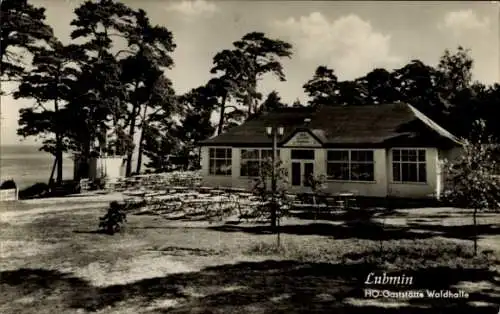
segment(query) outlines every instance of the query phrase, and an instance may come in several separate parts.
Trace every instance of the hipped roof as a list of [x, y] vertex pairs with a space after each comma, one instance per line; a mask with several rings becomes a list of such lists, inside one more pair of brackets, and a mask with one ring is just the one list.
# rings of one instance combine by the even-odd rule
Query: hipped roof
[[356, 106], [322, 106], [316, 109], [308, 107], [302, 108], [284, 108], [277, 111], [264, 113], [260, 116], [250, 120], [224, 133], [198, 143], [203, 146], [269, 146], [272, 142], [271, 138], [266, 135], [265, 128], [269, 126], [279, 126], [284, 127], [284, 135], [280, 139], [278, 145], [282, 146], [299, 131], [306, 131], [313, 135], [324, 147], [331, 147], [368, 146], [372, 147], [401, 145], [412, 146], [435, 147], [445, 145], [460, 145], [459, 139], [433, 121], [415, 108], [405, 103]]

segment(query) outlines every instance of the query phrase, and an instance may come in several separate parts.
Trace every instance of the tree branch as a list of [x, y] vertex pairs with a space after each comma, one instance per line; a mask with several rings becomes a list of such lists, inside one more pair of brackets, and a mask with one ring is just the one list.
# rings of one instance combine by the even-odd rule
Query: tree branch
[[1, 79], [0, 82], [20, 82], [23, 80], [19, 78], [20, 79], [16, 79], [12, 78], [13, 79]]
[[49, 112], [48, 111], [45, 107], [40, 100], [36, 100], [36, 105], [33, 107], [39, 106], [37, 107], [41, 107], [45, 112]]
[[107, 33], [106, 35], [109, 37], [114, 37], [127, 38], [127, 36], [117, 33]]
[[116, 58], [122, 53], [128, 53], [133, 54], [134, 52], [130, 50], [123, 49], [123, 50], [118, 51], [115, 55], [114, 57]]

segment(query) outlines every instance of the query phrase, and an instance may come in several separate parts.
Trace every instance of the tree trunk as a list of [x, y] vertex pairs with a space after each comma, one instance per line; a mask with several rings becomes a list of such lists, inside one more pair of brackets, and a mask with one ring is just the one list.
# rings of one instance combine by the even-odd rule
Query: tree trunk
[[52, 188], [53, 183], [52, 185], [55, 170], [57, 165], [57, 158], [55, 158], [54, 161], [50, 176], [48, 184], [50, 188], [51, 186]]
[[219, 122], [218, 126], [217, 135], [219, 135], [222, 133], [224, 124], [225, 106], [225, 105], [227, 98], [227, 92], [226, 92], [223, 97], [221, 103], [220, 115]]
[[477, 208], [474, 208], [473, 217], [473, 231], [474, 249], [474, 256], [477, 256], [477, 236], [478, 238], [477, 229]]
[[252, 101], [252, 97], [251, 95], [247, 95], [245, 100], [247, 104], [248, 108], [248, 114], [247, 119], [251, 117], [252, 113], [252, 105], [253, 107]]
[[277, 137], [276, 130], [273, 129], [272, 140], [272, 154], [271, 183], [272, 202], [271, 215], [271, 227], [274, 232], [277, 232], [277, 203], [276, 199], [277, 181], [276, 165], [277, 155]]
[[82, 150], [77, 164], [78, 169], [77, 170], [77, 175], [76, 180], [78, 181], [82, 179], [83, 178], [88, 178], [89, 174], [89, 170], [90, 152], [91, 150], [89, 141], [84, 141], [84, 143], [81, 149]]
[[254, 100], [253, 107], [253, 113], [255, 113], [253, 114], [258, 113], [259, 105], [259, 101], [256, 97]]
[[138, 152], [138, 157], [136, 169], [136, 173], [140, 173], [141, 168], [142, 164], [143, 145], [145, 128], [146, 119], [147, 109], [147, 105], [144, 105], [143, 118], [141, 131], [139, 143]]
[[138, 150], [138, 155], [136, 167], [136, 173], [140, 173], [142, 164], [143, 145], [144, 137], [144, 129], [141, 130], [141, 131], [139, 143]]
[[[57, 164], [57, 168], [56, 183], [58, 187], [62, 184], [63, 174], [63, 153], [62, 136], [58, 126], [55, 127], [57, 127], [56, 132], [56, 150], [55, 155]], [[54, 101], [54, 108], [56, 119], [60, 118], [59, 117], [59, 112], [58, 101], [57, 97]]]
[[57, 148], [56, 151], [57, 169], [56, 182], [57, 186], [61, 186], [63, 179], [63, 160], [62, 141], [62, 137], [59, 133], [56, 136], [56, 144]]
[[[135, 132], [136, 114], [137, 105], [134, 105], [132, 110], [131, 117], [129, 132], [129, 134], [130, 140], [134, 141], [133, 140]], [[132, 170], [132, 163], [133, 153], [134, 149], [130, 149], [127, 153], [126, 173], [126, 177], [130, 177]]]

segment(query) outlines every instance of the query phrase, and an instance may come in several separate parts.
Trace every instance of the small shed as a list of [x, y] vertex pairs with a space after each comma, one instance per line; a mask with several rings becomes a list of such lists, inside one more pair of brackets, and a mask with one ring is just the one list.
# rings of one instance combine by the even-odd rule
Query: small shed
[[14, 201], [18, 200], [19, 191], [17, 185], [14, 180], [10, 179], [3, 182], [0, 186], [0, 201]]
[[74, 158], [74, 180], [87, 179], [92, 181], [105, 178], [112, 181], [124, 176], [125, 176], [125, 169], [126, 161], [125, 156], [99, 156], [98, 154], [94, 154], [88, 159], [84, 159], [77, 155]]

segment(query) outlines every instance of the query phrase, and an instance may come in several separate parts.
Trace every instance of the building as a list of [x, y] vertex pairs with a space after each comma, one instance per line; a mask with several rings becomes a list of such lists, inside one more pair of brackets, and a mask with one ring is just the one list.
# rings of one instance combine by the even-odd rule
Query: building
[[125, 176], [125, 156], [105, 156], [99, 157], [97, 154], [88, 159], [81, 158], [77, 155], [74, 156], [74, 175], [73, 173], [74, 180], [87, 179], [93, 181], [105, 178], [112, 181]]
[[17, 201], [19, 198], [19, 190], [16, 184], [13, 180], [7, 180], [3, 182], [2, 182], [0, 186], [0, 202], [7, 201]]
[[444, 180], [441, 171], [442, 159], [452, 159], [460, 153], [460, 141], [455, 137], [410, 105], [402, 103], [391, 104], [363, 106], [324, 106], [317, 109], [307, 108], [284, 108], [279, 111], [266, 113], [224, 133], [201, 142], [201, 160], [204, 185], [246, 188], [252, 187], [259, 172], [259, 166], [263, 160], [272, 154], [272, 138], [266, 134], [266, 127], [284, 127], [283, 134], [277, 141], [279, 157], [288, 171], [290, 192], [309, 191], [305, 177], [308, 173], [327, 176], [327, 190], [332, 193], [351, 191], [361, 196], [380, 197], [439, 197], [443, 189]]

